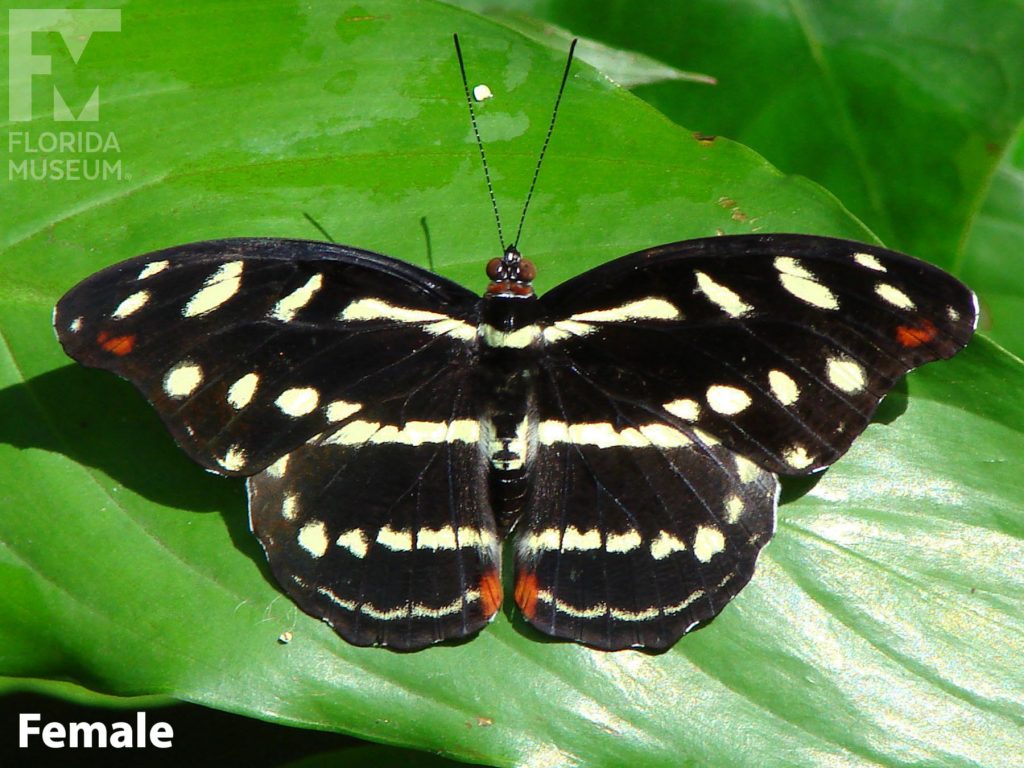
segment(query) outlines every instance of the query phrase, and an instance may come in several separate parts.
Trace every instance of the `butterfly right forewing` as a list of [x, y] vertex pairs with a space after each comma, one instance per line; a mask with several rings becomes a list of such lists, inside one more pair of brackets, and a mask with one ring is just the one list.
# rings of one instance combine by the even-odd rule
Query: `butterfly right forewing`
[[701, 429], [772, 472], [803, 475], [829, 465], [842, 455], [867, 425], [880, 400], [899, 378], [922, 363], [950, 357], [967, 344], [977, 322], [975, 295], [960, 282], [931, 265], [885, 249], [849, 241], [802, 235], [756, 235], [709, 238], [665, 245], [627, 256], [566, 282], [541, 298], [551, 325], [544, 331], [550, 354], [564, 357], [579, 374], [622, 398], [645, 402], [659, 409], [664, 419]]

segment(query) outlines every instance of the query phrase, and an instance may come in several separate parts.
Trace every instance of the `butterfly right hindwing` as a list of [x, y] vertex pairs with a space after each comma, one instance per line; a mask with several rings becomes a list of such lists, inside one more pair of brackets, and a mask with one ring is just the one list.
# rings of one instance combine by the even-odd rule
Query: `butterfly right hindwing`
[[607, 650], [635, 647], [665, 649], [687, 631], [710, 620], [750, 580], [758, 554], [774, 533], [777, 478], [717, 443], [712, 437], [678, 423], [664, 423], [652, 410], [615, 399], [571, 370], [547, 364], [538, 381], [539, 411], [529, 493], [523, 516], [515, 530], [516, 601], [529, 621], [544, 632]]

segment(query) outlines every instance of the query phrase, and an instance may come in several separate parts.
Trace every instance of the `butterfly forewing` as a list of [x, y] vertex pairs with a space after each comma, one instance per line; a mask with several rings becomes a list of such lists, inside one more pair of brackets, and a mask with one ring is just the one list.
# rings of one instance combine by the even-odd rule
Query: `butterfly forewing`
[[67, 353], [84, 364], [111, 370], [135, 384], [156, 408], [179, 444], [200, 464], [222, 474], [249, 475], [373, 402], [415, 391], [470, 354], [476, 326], [470, 315], [478, 299], [460, 286], [412, 266], [373, 253], [325, 243], [266, 239], [240, 239], [198, 243], [149, 254], [108, 268], [82, 282], [62, 299], [55, 311], [55, 329]]
[[865, 427], [880, 400], [899, 377], [920, 364], [954, 355], [970, 339], [976, 320], [975, 298], [969, 289], [934, 267], [892, 251], [849, 241], [799, 235], [727, 236], [675, 243], [627, 256], [569, 281], [542, 297], [549, 325], [545, 332], [551, 354], [563, 354], [581, 375], [620, 398], [660, 408], [663, 418], [702, 429], [770, 471], [788, 474], [812, 472], [836, 461]]

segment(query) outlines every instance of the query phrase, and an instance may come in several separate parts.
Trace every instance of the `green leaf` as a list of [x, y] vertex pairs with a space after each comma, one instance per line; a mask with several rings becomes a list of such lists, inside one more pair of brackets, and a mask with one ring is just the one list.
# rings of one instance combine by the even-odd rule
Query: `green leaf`
[[982, 297], [982, 328], [1017, 356], [1024, 356], [1024, 327], [1019, 320], [1024, 314], [1024, 273], [1020, 270], [1021, 255], [1024, 250], [1024, 136], [1019, 136], [995, 171], [989, 192], [976, 217], [965, 248], [964, 278]]
[[[703, 72], [718, 79], [715, 89], [684, 83], [662, 83], [638, 89], [637, 93], [688, 129], [730, 137], [752, 147], [787, 172], [803, 174], [828, 188], [890, 245], [947, 266], [956, 265], [965, 238], [1004, 148], [1012, 141], [1024, 110], [1024, 10], [1019, 1], [975, 0], [967, 13], [961, 3], [908, 0], [897, 5], [881, 0], [851, 3], [767, 2], [760, 0], [694, 0], [681, 4], [665, 0], [643, 3], [603, 0], [583, 4], [567, 0], [517, 0], [511, 7], [610, 45], [641, 52], [671, 66]], [[461, 6], [488, 8], [488, 0], [462, 0]]]
[[[53, 79], [75, 111], [100, 83], [100, 120], [86, 129], [115, 134], [125, 178], [91, 181], [2, 181], [9, 222], [0, 239], [0, 675], [70, 680], [110, 695], [164, 695], [284, 723], [343, 732], [485, 764], [708, 765], [1010, 764], [1021, 751], [1022, 621], [1021, 404], [1009, 382], [1020, 380], [1021, 364], [981, 338], [956, 360], [916, 372], [846, 458], [811, 486], [789, 486], [777, 533], [752, 583], [714, 623], [664, 654], [604, 653], [542, 639], [508, 612], [471, 642], [408, 654], [351, 647], [289, 602], [276, 587], [247, 525], [242, 484], [204, 474], [177, 450], [150, 409], [127, 383], [68, 363], [49, 329], [51, 306], [75, 281], [116, 260], [179, 242], [237, 235], [318, 236], [302, 214], [314, 216], [338, 240], [428, 264], [478, 290], [484, 283], [482, 263], [499, 249], [449, 40], [459, 31], [473, 82], [488, 83], [496, 97], [480, 105], [480, 120], [507, 228], [516, 224], [563, 64], [562, 56], [470, 14], [429, 2], [247, 6], [218, 2], [166, 4], [151, 1], [124, 7], [121, 33], [96, 33], [74, 67], [59, 35], [41, 36], [34, 51], [54, 56]], [[832, 196], [807, 181], [783, 175], [750, 150], [725, 139], [700, 142], [583, 64], [575, 67], [521, 246], [541, 267], [541, 290], [602, 261], [652, 244], [722, 232], [793, 231], [872, 239]], [[54, 81], [36, 76], [34, 121], [7, 127], [33, 135], [71, 129], [46, 113]]]

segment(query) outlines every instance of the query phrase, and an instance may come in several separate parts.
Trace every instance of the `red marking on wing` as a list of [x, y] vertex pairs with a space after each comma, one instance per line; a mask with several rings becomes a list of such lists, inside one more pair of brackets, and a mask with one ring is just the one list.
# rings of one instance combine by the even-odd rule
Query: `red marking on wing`
[[97, 343], [106, 351], [118, 356], [125, 356], [132, 352], [136, 339], [136, 335], [116, 336], [111, 336], [108, 332], [104, 330], [97, 335]]
[[523, 612], [527, 619], [533, 619], [536, 613], [536, 606], [538, 595], [538, 587], [536, 574], [532, 572], [523, 571], [518, 574], [515, 590], [515, 599], [517, 604]]
[[496, 613], [502, 603], [503, 593], [500, 575], [496, 569], [489, 571], [482, 576], [479, 586], [481, 606], [485, 617], [490, 618]]
[[898, 342], [903, 346], [907, 348], [915, 348], [931, 341], [938, 335], [938, 330], [934, 324], [928, 320], [922, 320], [918, 325], [904, 326], [898, 326], [896, 330], [896, 337]]

